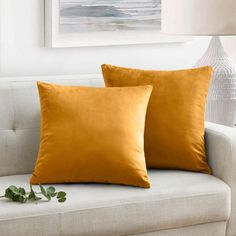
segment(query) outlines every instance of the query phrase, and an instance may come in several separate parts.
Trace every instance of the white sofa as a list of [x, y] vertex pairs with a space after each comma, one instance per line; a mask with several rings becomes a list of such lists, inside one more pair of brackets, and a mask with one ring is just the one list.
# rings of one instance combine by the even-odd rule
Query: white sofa
[[[95, 236], [131, 235], [160, 236], [236, 236], [236, 130], [207, 122], [206, 127], [206, 144], [208, 161], [213, 171], [213, 175], [173, 170], [149, 170], [152, 188], [147, 189], [125, 186], [98, 184], [78, 184], [56, 185], [56, 189], [66, 191], [68, 195], [67, 201], [60, 205], [57, 201], [23, 204], [15, 203], [0, 199], [0, 236], [58, 236], [62, 235]], [[70, 76], [53, 76], [6, 78], [0, 78], [0, 193], [4, 192], [5, 188], [13, 184], [28, 188], [29, 177], [35, 164], [39, 142], [40, 110], [37, 89], [35, 81], [40, 80], [63, 84], [78, 85], [101, 86], [103, 83], [100, 75], [72, 75]]]

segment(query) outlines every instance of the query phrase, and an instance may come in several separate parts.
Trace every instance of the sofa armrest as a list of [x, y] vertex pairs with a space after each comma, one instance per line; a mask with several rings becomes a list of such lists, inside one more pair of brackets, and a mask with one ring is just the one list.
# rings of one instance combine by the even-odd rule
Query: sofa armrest
[[208, 122], [205, 122], [205, 138], [207, 157], [208, 162], [212, 170], [213, 175], [224, 181], [231, 189], [231, 215], [228, 226], [227, 231], [227, 236], [236, 236], [236, 129]]

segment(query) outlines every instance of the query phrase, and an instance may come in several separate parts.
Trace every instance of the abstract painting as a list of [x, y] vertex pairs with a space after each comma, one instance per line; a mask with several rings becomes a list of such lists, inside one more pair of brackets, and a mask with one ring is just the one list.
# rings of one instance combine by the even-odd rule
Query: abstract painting
[[160, 33], [161, 27], [161, 0], [45, 0], [45, 45], [51, 47], [72, 47], [95, 46], [117, 45], [158, 43], [175, 42], [185, 41], [186, 40], [180, 37], [166, 36]]
[[60, 0], [60, 31], [66, 33], [73, 33], [93, 31], [99, 31], [136, 30], [160, 30], [161, 24], [161, 0]]

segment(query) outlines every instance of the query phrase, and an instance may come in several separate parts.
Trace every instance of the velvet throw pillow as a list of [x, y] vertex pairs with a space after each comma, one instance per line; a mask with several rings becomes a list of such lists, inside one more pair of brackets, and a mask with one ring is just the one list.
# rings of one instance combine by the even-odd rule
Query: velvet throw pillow
[[148, 85], [152, 85], [153, 89], [148, 106], [147, 113], [145, 131], [145, 153], [147, 166], [150, 168], [158, 168], [177, 169], [194, 171], [206, 173], [210, 173], [210, 169], [206, 161], [204, 141], [204, 117], [206, 100], [208, 88], [212, 73], [211, 67], [206, 67], [191, 69], [172, 71], [155, 71], [125, 68], [109, 65], [102, 65], [102, 70], [105, 82], [107, 87]]
[[64, 183], [95, 182], [120, 184], [137, 186], [147, 188], [151, 186], [147, 174], [144, 152], [144, 131], [146, 111], [147, 106], [152, 89], [152, 86], [141, 86], [125, 88], [102, 88], [71, 86], [64, 86], [38, 82], [38, 88], [40, 97], [41, 111], [41, 126], [40, 145], [36, 165], [30, 180], [30, 184], [49, 183]]

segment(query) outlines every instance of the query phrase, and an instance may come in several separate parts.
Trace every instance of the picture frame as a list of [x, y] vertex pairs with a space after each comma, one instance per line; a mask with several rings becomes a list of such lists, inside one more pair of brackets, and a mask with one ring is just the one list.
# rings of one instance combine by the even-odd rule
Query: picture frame
[[183, 36], [169, 36], [161, 34], [159, 30], [132, 30], [96, 31], [91, 31], [75, 32], [77, 33], [72, 32], [60, 33], [60, 22], [61, 2], [66, 0], [45, 0], [45, 46], [50, 48], [71, 47], [79, 47], [102, 46], [124, 45], [143, 44], [169, 43], [185, 42], [191, 40], [193, 37]]

